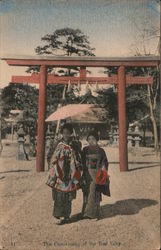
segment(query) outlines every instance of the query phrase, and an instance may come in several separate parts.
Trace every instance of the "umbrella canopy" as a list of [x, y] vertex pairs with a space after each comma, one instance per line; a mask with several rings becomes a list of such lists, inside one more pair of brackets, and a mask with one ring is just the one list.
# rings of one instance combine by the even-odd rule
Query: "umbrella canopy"
[[55, 121], [64, 119], [78, 115], [78, 114], [88, 112], [89, 110], [93, 105], [89, 104], [70, 104], [59, 108], [46, 119], [46, 122]]
[[84, 113], [79, 114], [76, 116], [68, 118], [67, 121], [69, 120], [72, 123], [85, 124], [89, 123], [87, 124], [105, 124], [107, 123], [106, 118], [105, 110], [104, 108], [96, 107], [92, 107], [90, 110]]

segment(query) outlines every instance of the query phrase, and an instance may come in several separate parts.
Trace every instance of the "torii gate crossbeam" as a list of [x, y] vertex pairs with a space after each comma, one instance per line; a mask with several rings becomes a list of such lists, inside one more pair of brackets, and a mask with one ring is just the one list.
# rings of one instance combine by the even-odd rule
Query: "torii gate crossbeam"
[[[92, 57], [46, 57], [42, 56], [30, 57], [12, 57], [3, 58], [9, 65], [14, 66], [40, 66], [40, 75], [34, 76], [27, 80], [28, 76], [20, 77], [22, 76], [12, 77], [13, 82], [25, 82], [29, 80], [34, 81], [40, 84], [39, 89], [39, 93], [38, 126], [37, 147], [36, 168], [37, 172], [44, 171], [45, 147], [45, 132], [44, 128], [45, 124], [46, 91], [46, 86], [47, 82], [52, 83], [53, 80], [51, 76], [47, 74], [47, 69], [49, 66], [56, 67], [70, 67], [75, 66], [80, 67], [80, 76], [79, 80], [85, 82], [86, 80], [97, 81], [100, 83], [98, 78], [93, 79], [89, 79], [86, 76], [86, 67], [105, 67], [114, 66], [118, 67], [118, 76], [113, 76], [109, 81], [107, 78], [102, 80], [105, 84], [107, 83], [118, 84], [118, 104], [119, 126], [119, 151], [120, 167], [120, 171], [127, 171], [128, 169], [127, 137], [126, 118], [126, 84], [153, 84], [153, 78], [137, 78], [129, 76], [126, 76], [125, 67], [154, 67], [158, 68], [160, 62], [159, 57], [130, 57], [122, 58], [114, 57], [110, 58]], [[54, 79], [54, 83], [66, 83], [67, 79], [61, 78]], [[69, 79], [74, 85], [74, 81], [78, 81], [75, 78]], [[114, 82], [110, 82], [111, 79]]]

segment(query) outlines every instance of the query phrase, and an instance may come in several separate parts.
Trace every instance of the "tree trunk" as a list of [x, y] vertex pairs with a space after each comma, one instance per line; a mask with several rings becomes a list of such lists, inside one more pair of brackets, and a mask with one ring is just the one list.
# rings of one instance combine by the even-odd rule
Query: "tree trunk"
[[157, 155], [158, 153], [159, 148], [158, 141], [158, 135], [156, 121], [153, 115], [151, 118], [151, 119], [153, 126], [154, 141], [154, 148]]
[[157, 155], [158, 153], [159, 148], [158, 139], [158, 135], [156, 122], [153, 110], [153, 105], [151, 99], [150, 87], [151, 86], [147, 85], [148, 89], [149, 104], [150, 112], [150, 116], [152, 123], [153, 127], [154, 143], [154, 148]]

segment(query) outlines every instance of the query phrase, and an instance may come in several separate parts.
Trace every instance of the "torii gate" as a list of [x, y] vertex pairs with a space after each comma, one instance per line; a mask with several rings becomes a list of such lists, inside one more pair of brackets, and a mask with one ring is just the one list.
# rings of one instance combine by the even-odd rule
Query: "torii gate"
[[[127, 140], [126, 117], [126, 84], [153, 84], [153, 77], [135, 77], [126, 75], [125, 71], [126, 67], [156, 67], [158, 70], [159, 62], [159, 57], [113, 57], [109, 58], [103, 57], [51, 57], [42, 56], [28, 57], [12, 57], [2, 58], [11, 66], [40, 66], [40, 74], [35, 74], [35, 73], [30, 76], [12, 76], [12, 83], [38, 83], [39, 85], [38, 117], [37, 145], [36, 168], [36, 172], [44, 171], [45, 153], [45, 119], [46, 97], [46, 88], [47, 84], [67, 84], [70, 79], [71, 84], [86, 83], [87, 80], [90, 84], [94, 83], [103, 84], [118, 84], [118, 101], [119, 135], [119, 149], [120, 171], [128, 171], [128, 163]], [[114, 75], [110, 77], [86, 77], [86, 67], [108, 67], [110, 66], [114, 66], [118, 67], [118, 75]], [[80, 67], [80, 77], [75, 77], [56, 76], [47, 73], [47, 68], [52, 66], [53, 67], [68, 67], [75, 66]]]

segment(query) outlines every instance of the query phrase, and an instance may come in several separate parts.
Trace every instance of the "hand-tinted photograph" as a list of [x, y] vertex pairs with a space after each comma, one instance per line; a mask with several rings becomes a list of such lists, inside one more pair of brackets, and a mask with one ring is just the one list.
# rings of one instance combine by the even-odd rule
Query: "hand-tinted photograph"
[[0, 0], [0, 28], [1, 32], [0, 47], [0, 250], [138, 250], [160, 250], [160, 90], [160, 0]]

